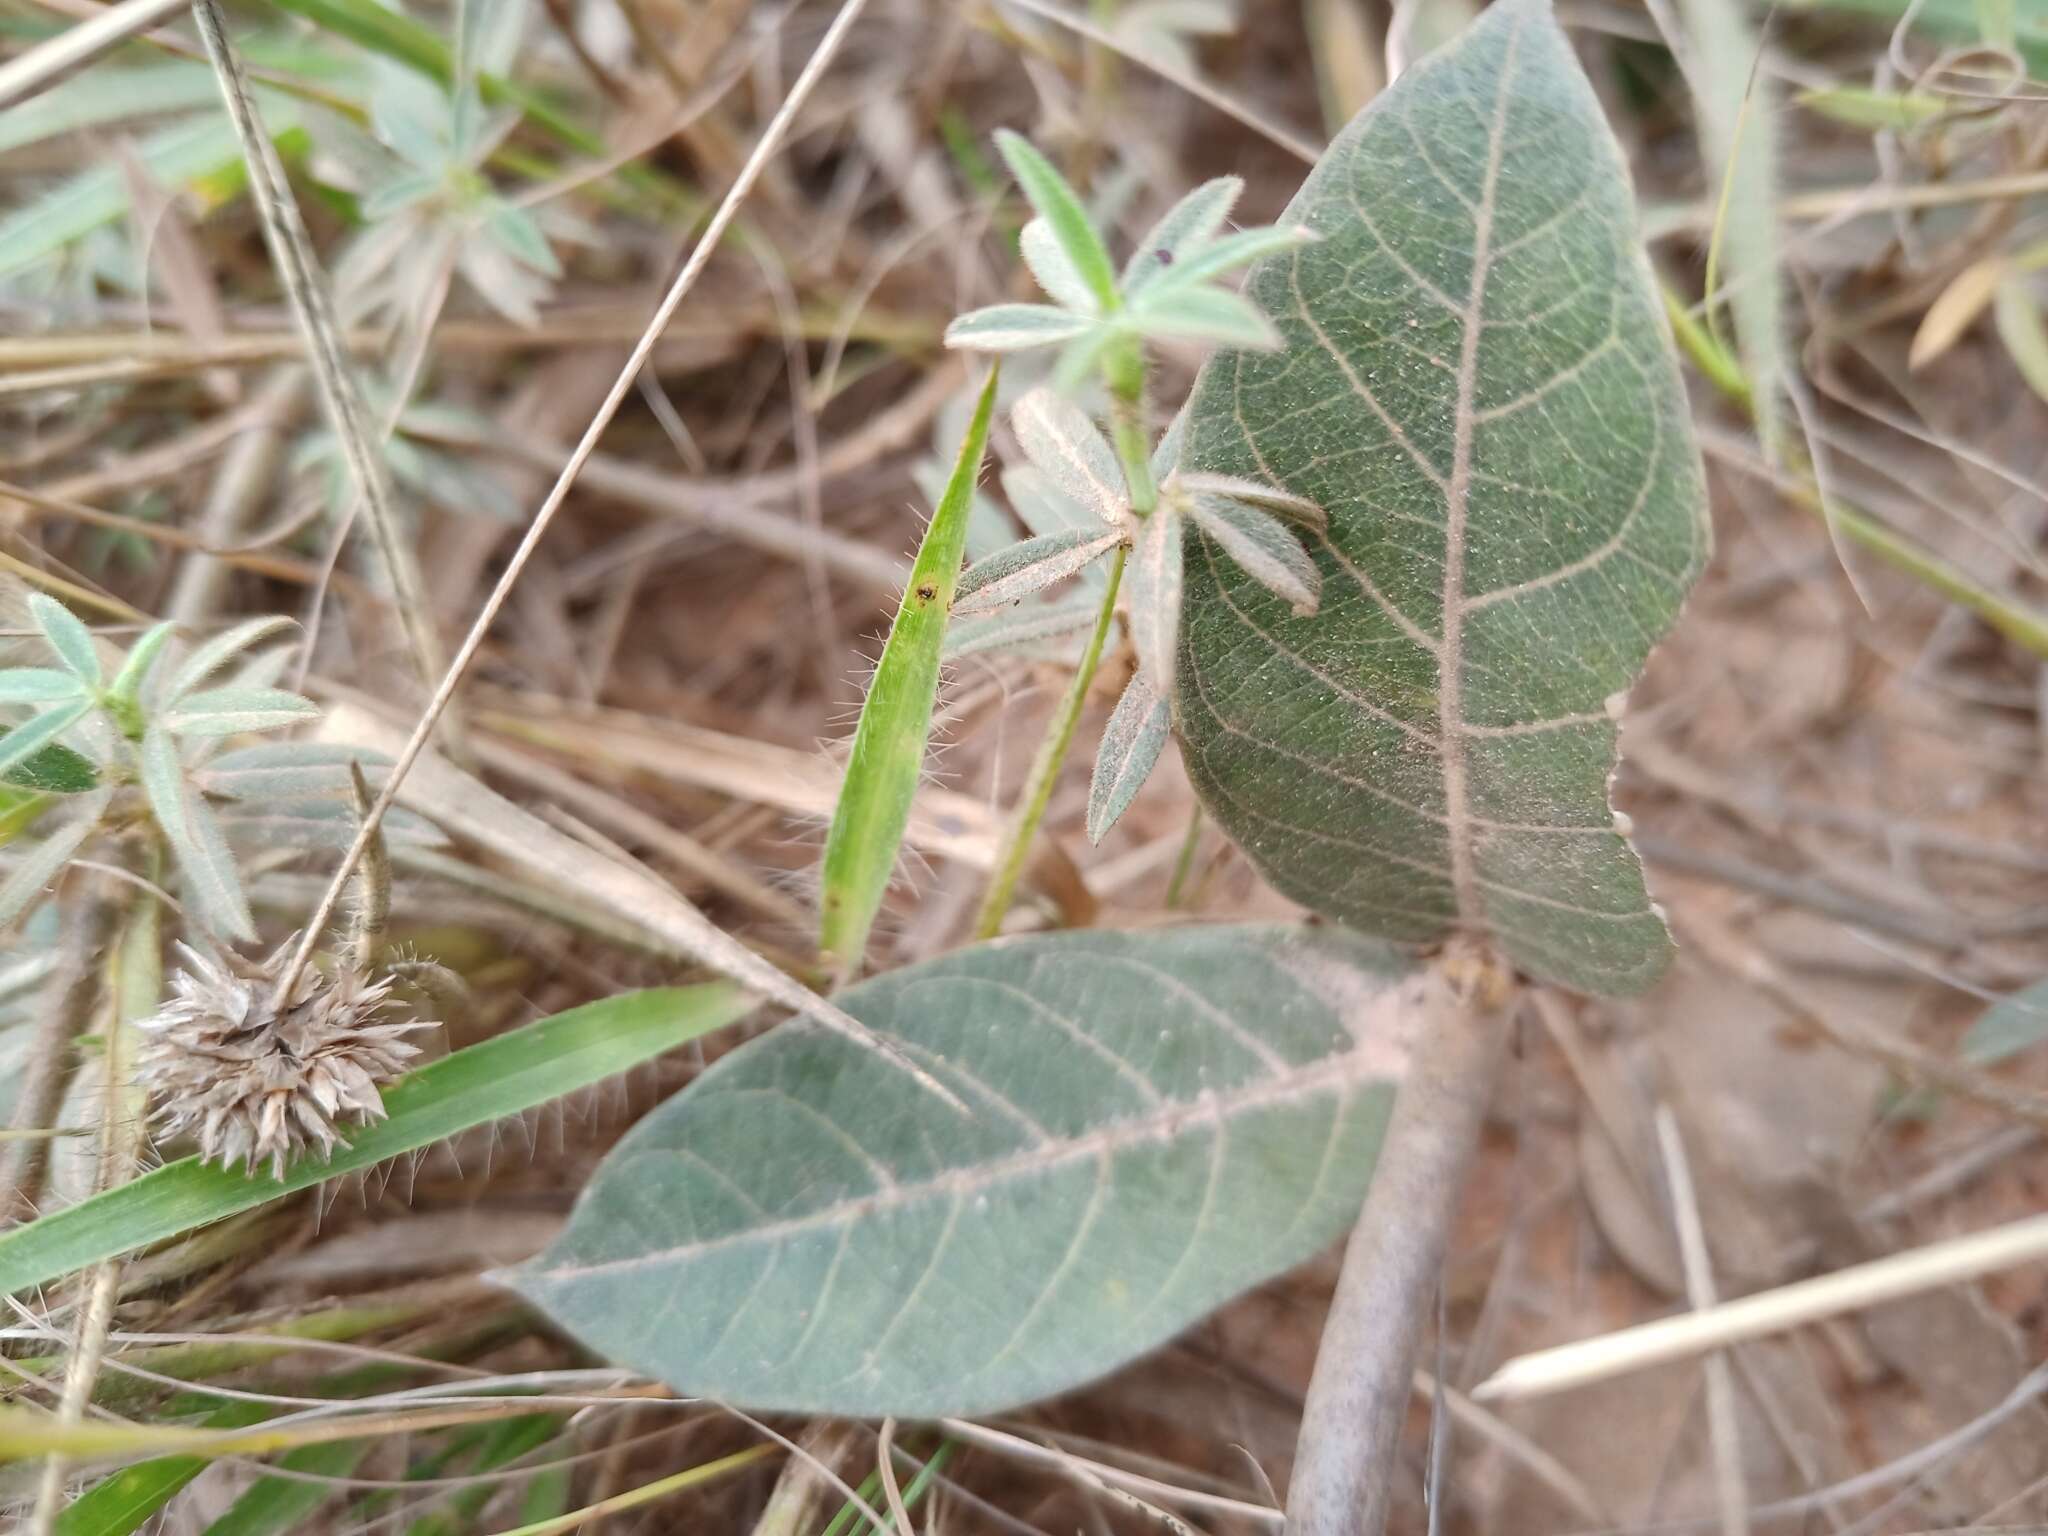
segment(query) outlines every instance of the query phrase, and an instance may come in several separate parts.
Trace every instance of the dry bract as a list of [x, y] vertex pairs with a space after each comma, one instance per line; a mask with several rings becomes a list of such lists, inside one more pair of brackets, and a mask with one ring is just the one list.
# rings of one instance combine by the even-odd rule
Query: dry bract
[[181, 944], [185, 965], [172, 976], [173, 998], [137, 1026], [144, 1037], [139, 1069], [142, 1083], [160, 1103], [155, 1117], [168, 1136], [195, 1135], [202, 1158], [254, 1168], [266, 1160], [277, 1177], [290, 1157], [311, 1147], [329, 1155], [344, 1128], [384, 1118], [379, 1085], [397, 1076], [420, 1049], [402, 1037], [434, 1025], [424, 1021], [384, 1022], [394, 979], [371, 979], [345, 968], [332, 975], [308, 969], [293, 986], [289, 1004], [276, 1007], [274, 985], [292, 948], [287, 942], [262, 964], [243, 975]]

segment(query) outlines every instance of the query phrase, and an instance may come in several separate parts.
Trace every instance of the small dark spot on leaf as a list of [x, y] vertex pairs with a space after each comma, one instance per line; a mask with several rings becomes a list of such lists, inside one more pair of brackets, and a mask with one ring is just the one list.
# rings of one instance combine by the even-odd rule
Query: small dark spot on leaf
[[1171, 265], [1174, 259], [1172, 251], [1168, 249], [1162, 248], [1155, 252], [1158, 261], [1162, 266]]
[[936, 590], [935, 586], [928, 584], [917, 586], [916, 593], [919, 599], [927, 602], [932, 601], [936, 596]]

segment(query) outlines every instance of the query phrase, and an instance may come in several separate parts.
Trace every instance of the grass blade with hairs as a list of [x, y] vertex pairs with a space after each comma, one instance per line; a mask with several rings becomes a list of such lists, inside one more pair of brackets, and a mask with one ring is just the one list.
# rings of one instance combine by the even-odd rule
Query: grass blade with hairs
[[1641, 990], [1663, 969], [1670, 942], [1606, 792], [1618, 745], [1613, 706], [1673, 620], [1708, 551], [1703, 479], [1673, 347], [1638, 243], [1625, 168], [1598, 104], [1545, 0], [1500, 0], [1454, 45], [1417, 65], [1337, 138], [1284, 215], [1323, 238], [1254, 268], [1246, 290], [1285, 335], [1286, 351], [1220, 353], [1205, 367], [1186, 413], [1182, 468], [1274, 481], [1328, 511], [1328, 531], [1310, 542], [1322, 575], [1320, 611], [1306, 618], [1239, 568], [1201, 527], [1188, 536], [1176, 714], [1186, 763], [1205, 804], [1277, 888], [1315, 910], [1393, 940], [1431, 944], [1459, 930], [1491, 941], [1534, 977], [1600, 995]]
[[384, 1092], [387, 1118], [364, 1128], [329, 1161], [301, 1157], [278, 1180], [182, 1158], [115, 1188], [0, 1235], [0, 1296], [47, 1283], [91, 1264], [143, 1247], [510, 1116], [515, 1116], [605, 1080], [736, 1020], [752, 1005], [736, 988], [720, 983], [628, 993], [564, 1012], [456, 1052], [409, 1074]]
[[969, 514], [993, 415], [998, 370], [991, 368], [944, 491], [926, 529], [902, 599], [863, 706], [824, 855], [820, 946], [842, 976], [857, 971], [895, 863], [924, 761], [937, 694], [945, 634], [965, 548]]

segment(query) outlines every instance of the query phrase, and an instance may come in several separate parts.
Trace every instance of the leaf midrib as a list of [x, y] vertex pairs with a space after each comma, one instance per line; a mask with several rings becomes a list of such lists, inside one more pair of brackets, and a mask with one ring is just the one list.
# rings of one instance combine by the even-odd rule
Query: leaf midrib
[[[1267, 1076], [1232, 1091], [1206, 1093], [1195, 1099], [1168, 1099], [1149, 1111], [1055, 1143], [1027, 1145], [1002, 1157], [915, 1181], [902, 1181], [792, 1217], [739, 1229], [701, 1242], [679, 1244], [620, 1259], [535, 1270], [536, 1277], [550, 1283], [625, 1272], [749, 1244], [775, 1243], [814, 1231], [827, 1230], [917, 1202], [970, 1197], [1016, 1179], [1052, 1172], [1092, 1158], [1105, 1163], [1132, 1147], [1181, 1135], [1189, 1126], [1223, 1127], [1240, 1115], [1332, 1096], [1345, 1100], [1360, 1085], [1395, 1081], [1385, 1070], [1385, 1043], [1361, 1034], [1350, 1048], [1277, 1077]], [[951, 1061], [946, 1068], [973, 1092], [1004, 1097]], [[778, 1088], [762, 1087], [751, 1091], [788, 1095]], [[660, 1148], [646, 1155], [667, 1155], [679, 1149]]]
[[1505, 137], [1510, 82], [1515, 72], [1521, 34], [1519, 25], [1509, 33], [1497, 81], [1484, 180], [1474, 214], [1472, 274], [1465, 306], [1456, 387], [1452, 465], [1447, 485], [1441, 644], [1438, 653], [1439, 737], [1454, 904], [1461, 918], [1474, 924], [1486, 917], [1474, 861], [1462, 697], [1462, 646], [1465, 611], [1465, 558], [1476, 417], [1475, 405], [1485, 289], [1492, 262], [1492, 230]]

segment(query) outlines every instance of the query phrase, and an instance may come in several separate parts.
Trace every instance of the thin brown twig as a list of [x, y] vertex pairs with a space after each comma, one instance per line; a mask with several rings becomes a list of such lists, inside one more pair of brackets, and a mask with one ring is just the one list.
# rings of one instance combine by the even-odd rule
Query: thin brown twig
[[423, 683], [430, 684], [440, 668], [440, 643], [431, 626], [414, 553], [401, 537], [384, 460], [375, 442], [308, 234], [270, 138], [259, 123], [239, 57], [234, 50], [217, 0], [193, 0], [192, 11], [236, 131], [271, 256], [310, 354], [316, 383], [394, 594], [401, 624]]

